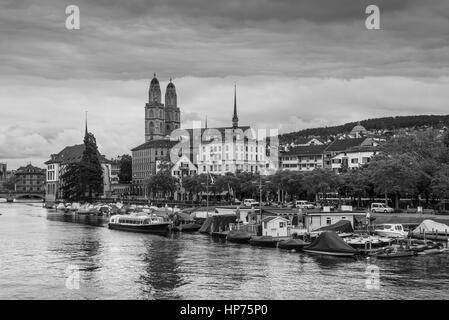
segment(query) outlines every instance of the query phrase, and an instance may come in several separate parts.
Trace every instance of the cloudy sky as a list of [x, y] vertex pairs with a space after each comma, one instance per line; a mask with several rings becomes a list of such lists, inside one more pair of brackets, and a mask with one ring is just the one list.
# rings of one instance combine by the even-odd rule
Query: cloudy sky
[[[84, 111], [89, 110], [89, 130], [95, 134], [101, 152], [110, 158], [125, 153], [144, 141], [144, 107], [150, 81], [155, 71], [163, 87], [163, 95], [170, 76], [176, 85], [183, 126], [188, 127], [193, 120], [203, 120], [207, 114], [209, 126], [229, 125], [232, 117], [233, 85], [237, 81], [238, 108], [240, 123], [288, 132], [311, 127], [335, 125], [374, 117], [416, 114], [449, 114], [449, 2], [445, 0], [424, 1], [414, 0], [340, 0], [275, 0], [163, 0], [155, 1], [133, 0], [122, 1], [114, 0], [0, 0], [0, 162], [7, 162], [10, 170], [30, 162], [38, 166], [65, 146], [82, 143], [84, 124]], [[376, 4], [380, 9], [380, 30], [366, 30], [365, 24], [367, 4]], [[66, 30], [67, 5], [78, 5], [81, 15], [81, 30]]]

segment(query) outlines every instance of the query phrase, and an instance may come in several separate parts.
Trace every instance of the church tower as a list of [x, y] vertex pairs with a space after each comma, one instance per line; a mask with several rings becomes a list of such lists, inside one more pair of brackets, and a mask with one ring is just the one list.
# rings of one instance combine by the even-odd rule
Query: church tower
[[236, 86], [235, 84], [234, 100], [234, 111], [232, 121], [233, 130], [234, 129], [238, 128], [238, 120], [239, 120], [237, 115], [237, 111], [236, 96]]
[[170, 136], [170, 133], [176, 129], [180, 128], [180, 110], [177, 106], [177, 97], [175, 85], [173, 83], [170, 77], [170, 81], [167, 86], [165, 96], [165, 134]]
[[165, 135], [165, 113], [164, 106], [161, 102], [161, 91], [159, 82], [154, 73], [154, 77], [151, 81], [149, 91], [149, 101], [145, 105], [145, 141], [155, 140], [162, 139]]

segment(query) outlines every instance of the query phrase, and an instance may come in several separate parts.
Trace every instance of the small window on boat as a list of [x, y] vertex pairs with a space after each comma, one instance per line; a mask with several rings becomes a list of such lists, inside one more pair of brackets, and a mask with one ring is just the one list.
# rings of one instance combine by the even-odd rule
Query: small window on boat
[[328, 217], [326, 219], [326, 224], [329, 225], [331, 224], [331, 219], [332, 218]]

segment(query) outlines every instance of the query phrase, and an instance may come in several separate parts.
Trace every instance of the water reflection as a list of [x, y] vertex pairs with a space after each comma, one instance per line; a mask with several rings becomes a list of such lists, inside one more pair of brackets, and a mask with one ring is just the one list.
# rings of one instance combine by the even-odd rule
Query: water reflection
[[69, 222], [85, 224], [93, 226], [102, 227], [106, 227], [109, 220], [107, 217], [104, 217], [92, 215], [80, 215], [73, 213], [69, 213], [57, 212], [53, 211], [47, 213], [47, 219], [53, 221]]
[[183, 284], [183, 280], [179, 270], [180, 266], [178, 262], [180, 252], [183, 250], [182, 242], [161, 238], [160, 240], [156, 239], [146, 240], [143, 242], [146, 250], [142, 257], [144, 264], [144, 271], [140, 276], [139, 281], [142, 286], [142, 291], [148, 295], [155, 299], [161, 299], [165, 298], [176, 299], [182, 298], [175, 292], [175, 289]]

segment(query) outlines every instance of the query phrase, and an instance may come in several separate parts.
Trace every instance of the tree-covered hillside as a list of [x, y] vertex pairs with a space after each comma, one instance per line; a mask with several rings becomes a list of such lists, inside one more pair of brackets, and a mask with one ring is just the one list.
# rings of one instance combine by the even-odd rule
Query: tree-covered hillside
[[[378, 118], [360, 121], [360, 124], [368, 130], [392, 130], [392, 131], [404, 128], [436, 127], [449, 126], [449, 115], [419, 115], [415, 116], [402, 116]], [[295, 132], [279, 135], [279, 142], [282, 144], [293, 142], [299, 138], [313, 136], [318, 136], [325, 139], [342, 134], [349, 133], [357, 123], [355, 121], [338, 126], [315, 128], [306, 129]]]

